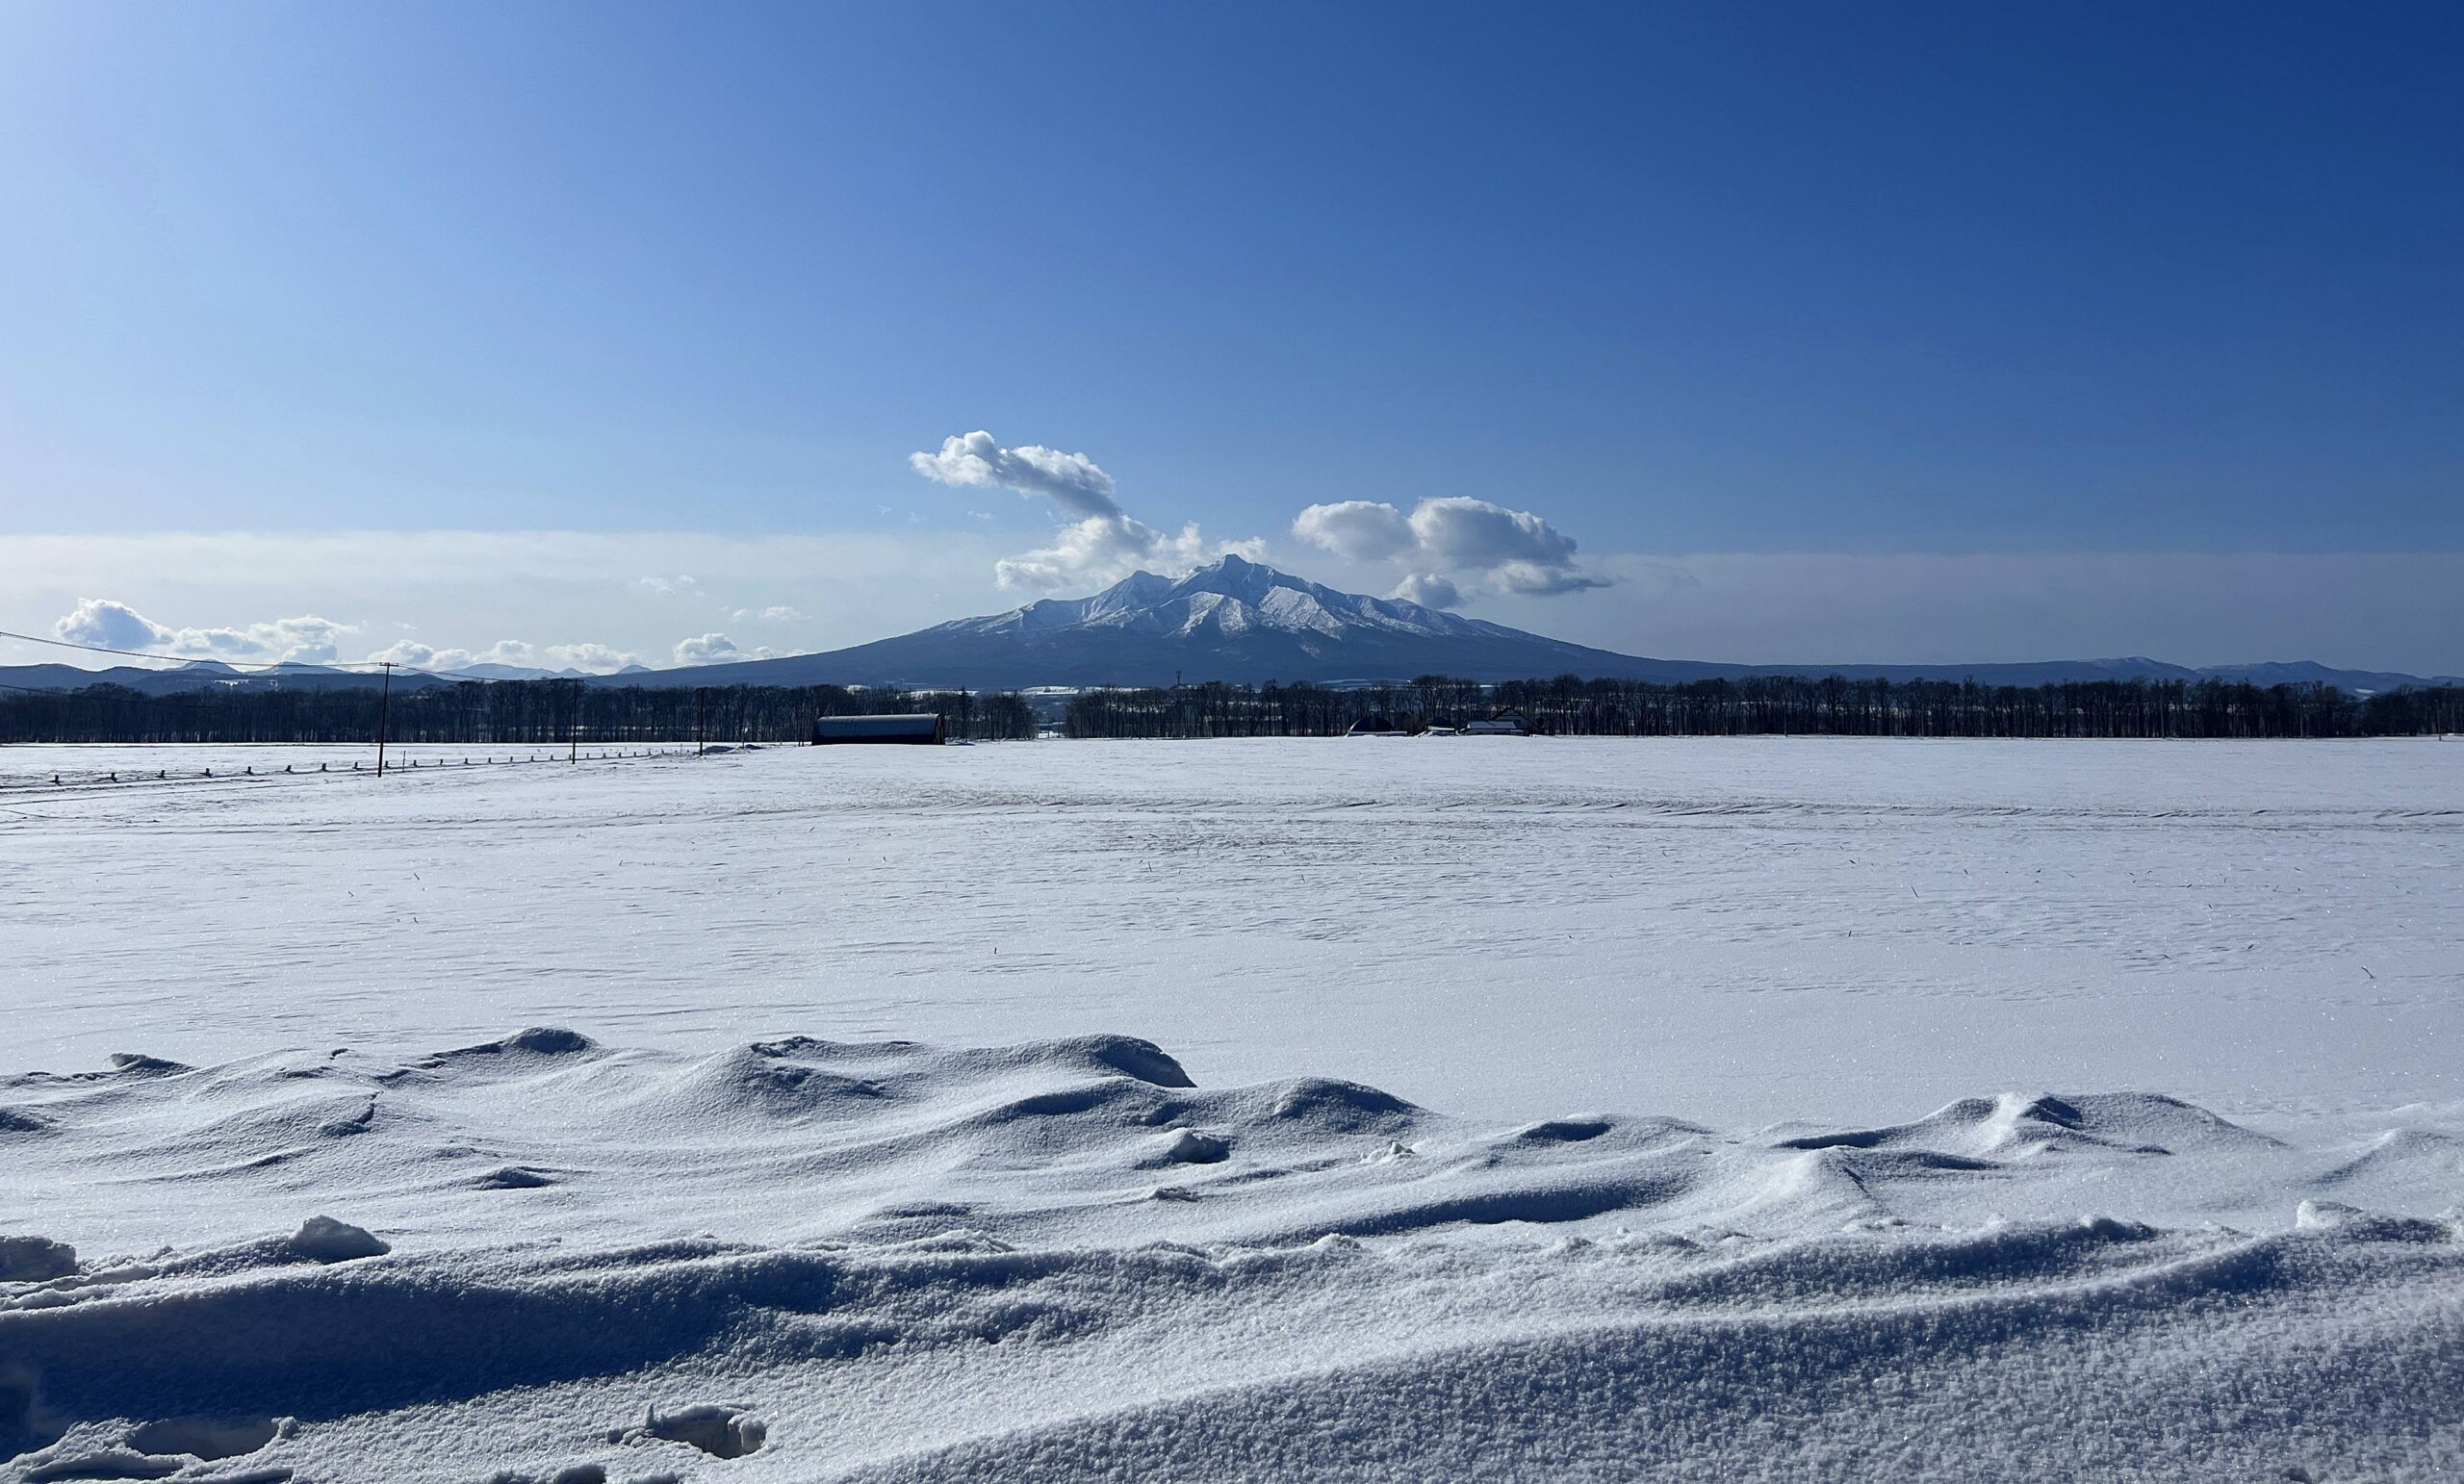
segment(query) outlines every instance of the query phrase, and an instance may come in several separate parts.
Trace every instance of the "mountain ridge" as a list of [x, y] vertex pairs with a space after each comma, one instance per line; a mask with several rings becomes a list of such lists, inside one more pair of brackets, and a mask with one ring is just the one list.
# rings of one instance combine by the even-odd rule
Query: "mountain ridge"
[[953, 620], [903, 635], [830, 652], [593, 681], [600, 684], [853, 683], [933, 688], [1014, 689], [1040, 685], [1166, 684], [1180, 680], [1363, 682], [1436, 674], [1476, 680], [1520, 679], [1565, 674], [1662, 682], [1787, 676], [1945, 679], [2025, 685], [2082, 679], [2250, 679], [2261, 684], [2316, 680], [2363, 693], [2464, 680], [2327, 667], [2306, 660], [2194, 669], [2145, 657], [1956, 664], [1747, 665], [1635, 656], [1555, 639], [1396, 599], [1346, 593], [1232, 554], [1179, 578], [1141, 571], [1086, 599], [1042, 599], [1002, 613]]
[[[1748, 665], [1636, 656], [1572, 643], [1397, 599], [1347, 593], [1233, 554], [1180, 577], [1140, 571], [1084, 599], [1042, 599], [1000, 613], [957, 619], [901, 635], [834, 651], [705, 666], [577, 677], [595, 686], [808, 685], [817, 683], [1004, 691], [1037, 686], [1159, 685], [1181, 680], [1360, 682], [1437, 674], [1486, 681], [1577, 675], [1668, 683], [1771, 677], [1964, 680], [2020, 686], [2092, 679], [2246, 680], [2256, 684], [2323, 683], [2363, 695], [2411, 685], [2464, 684], [2463, 678], [2329, 667], [2307, 659], [2191, 668], [2143, 656], [1991, 663]], [[50, 691], [110, 681], [156, 695], [212, 685], [334, 687], [375, 684], [376, 676], [312, 665], [286, 665], [270, 673], [241, 673], [211, 660], [167, 671], [129, 666], [92, 672], [56, 663], [0, 668], [0, 686]], [[397, 669], [397, 686], [452, 683], [455, 677]], [[533, 678], [545, 674], [491, 665], [493, 678]]]

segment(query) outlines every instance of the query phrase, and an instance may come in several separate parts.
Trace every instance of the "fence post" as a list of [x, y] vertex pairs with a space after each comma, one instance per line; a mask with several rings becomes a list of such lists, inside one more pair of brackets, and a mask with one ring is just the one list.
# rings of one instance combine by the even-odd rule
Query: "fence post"
[[395, 666], [393, 662], [381, 662], [383, 675], [376, 742], [376, 774], [381, 780], [385, 771], [385, 755], [390, 699], [390, 686], [391, 673]]

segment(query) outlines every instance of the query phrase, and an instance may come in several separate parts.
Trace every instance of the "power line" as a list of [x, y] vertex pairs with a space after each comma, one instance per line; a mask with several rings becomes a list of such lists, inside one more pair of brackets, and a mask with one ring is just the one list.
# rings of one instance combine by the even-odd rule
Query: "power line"
[[[192, 656], [178, 656], [92, 645], [0, 629], [0, 637], [90, 652], [172, 661], [179, 663], [215, 663], [237, 669], [272, 669], [306, 663], [287, 660], [268, 662], [230, 660]], [[342, 668], [377, 662], [354, 662], [333, 661], [324, 663], [326, 668]]]

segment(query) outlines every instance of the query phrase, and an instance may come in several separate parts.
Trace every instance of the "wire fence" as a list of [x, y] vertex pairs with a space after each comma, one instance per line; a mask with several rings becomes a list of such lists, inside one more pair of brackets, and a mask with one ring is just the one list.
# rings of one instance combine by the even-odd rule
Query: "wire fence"
[[[124, 767], [106, 762], [31, 771], [15, 777], [0, 776], [0, 797], [44, 796], [163, 787], [192, 788], [208, 784], [255, 784], [378, 777], [373, 758], [321, 758], [308, 762], [234, 762], [219, 766], [157, 766], [134, 760]], [[388, 760], [383, 777], [406, 773], [435, 775], [467, 770], [695, 756], [705, 752], [733, 749], [704, 749], [690, 742], [655, 747], [527, 750], [483, 754], [452, 755]]]

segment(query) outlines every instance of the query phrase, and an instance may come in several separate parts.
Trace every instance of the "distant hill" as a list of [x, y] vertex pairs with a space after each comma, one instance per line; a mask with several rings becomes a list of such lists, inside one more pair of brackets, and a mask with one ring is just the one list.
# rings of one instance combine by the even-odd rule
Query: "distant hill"
[[[1763, 676], [1964, 680], [2017, 686], [2095, 679], [2246, 680], [2259, 685], [2318, 682], [2363, 694], [2462, 679], [2336, 669], [2307, 661], [2192, 669], [2145, 657], [1964, 664], [1744, 665], [1641, 657], [1582, 646], [1398, 600], [1344, 593], [1234, 555], [1178, 579], [1141, 572], [1090, 598], [1041, 601], [1004, 613], [956, 620], [904, 635], [831, 652], [719, 665], [589, 677], [599, 686], [805, 685], [821, 683], [985, 690], [1040, 686], [1163, 685], [1184, 680], [1335, 682], [1408, 678], [1428, 673], [1487, 681], [1577, 675], [1670, 683]], [[373, 686], [375, 675], [299, 664], [244, 673], [207, 660], [164, 671], [127, 667], [96, 672], [45, 664], [0, 669], [0, 684], [46, 690], [110, 681], [156, 694], [212, 685], [298, 687]], [[547, 673], [487, 664], [474, 670], [500, 678], [532, 678]], [[451, 683], [449, 678], [398, 669], [397, 686]]]
[[[90, 670], [56, 663], [0, 667], [0, 686], [36, 690], [74, 689], [96, 684], [120, 685], [146, 695], [179, 694], [213, 687], [249, 690], [348, 689], [379, 686], [382, 673], [303, 663], [286, 663], [265, 668], [239, 669], [218, 661], [196, 659], [163, 668], [120, 666]], [[576, 670], [552, 671], [498, 664], [479, 664], [443, 676], [398, 666], [392, 677], [396, 690], [448, 684], [474, 678], [489, 679], [585, 678], [587, 673]], [[636, 665], [623, 674], [649, 673]]]
[[[57, 663], [0, 668], [0, 684], [20, 689], [65, 690], [99, 684], [116, 684], [148, 695], [179, 694], [213, 687], [243, 689], [333, 689], [376, 686], [382, 678], [375, 672], [349, 671], [309, 664], [285, 664], [267, 669], [239, 670], [218, 661], [199, 660], [159, 669], [122, 665], [92, 671]], [[451, 684], [451, 678], [398, 668], [393, 680], [397, 688]]]

